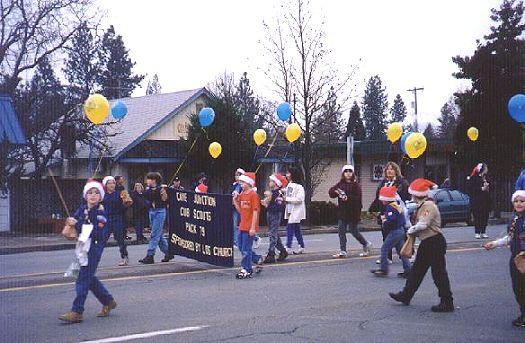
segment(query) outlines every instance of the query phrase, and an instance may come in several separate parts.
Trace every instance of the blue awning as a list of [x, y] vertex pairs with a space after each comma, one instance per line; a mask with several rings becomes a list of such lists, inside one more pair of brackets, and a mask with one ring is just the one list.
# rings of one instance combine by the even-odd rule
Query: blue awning
[[6, 137], [10, 144], [23, 145], [27, 144], [26, 139], [13, 106], [12, 99], [8, 95], [4, 94], [0, 94], [0, 144]]

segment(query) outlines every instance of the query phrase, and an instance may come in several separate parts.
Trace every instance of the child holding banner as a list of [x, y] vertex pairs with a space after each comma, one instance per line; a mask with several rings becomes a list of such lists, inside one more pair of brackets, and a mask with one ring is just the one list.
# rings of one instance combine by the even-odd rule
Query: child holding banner
[[275, 255], [275, 249], [279, 249], [279, 254], [278, 261], [282, 261], [289, 255], [278, 234], [278, 230], [281, 221], [284, 208], [284, 202], [281, 189], [282, 187], [286, 187], [288, 183], [287, 179], [282, 175], [278, 173], [270, 175], [268, 185], [270, 190], [265, 193], [265, 197], [261, 202], [267, 209], [268, 234], [270, 243], [268, 253], [263, 263], [270, 264], [276, 262]]
[[242, 192], [234, 197], [234, 205], [240, 214], [239, 233], [239, 247], [242, 254], [241, 269], [236, 278], [241, 279], [250, 278], [255, 270], [252, 268], [252, 261], [258, 261], [255, 269], [256, 274], [262, 270], [261, 264], [262, 262], [262, 257], [254, 253], [252, 248], [254, 237], [259, 229], [260, 199], [257, 193], [254, 189], [256, 176], [255, 173], [247, 172], [239, 177], [239, 181], [241, 182]]

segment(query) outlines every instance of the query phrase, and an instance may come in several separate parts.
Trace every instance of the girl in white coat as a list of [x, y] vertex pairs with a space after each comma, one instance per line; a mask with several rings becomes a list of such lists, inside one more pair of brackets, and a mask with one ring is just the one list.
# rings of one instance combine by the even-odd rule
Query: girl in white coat
[[288, 221], [287, 230], [287, 240], [286, 244], [287, 250], [290, 254], [291, 250], [293, 237], [295, 235], [300, 248], [292, 253], [296, 254], [303, 254], [305, 247], [301, 229], [301, 220], [306, 219], [305, 196], [305, 192], [303, 186], [301, 185], [302, 179], [302, 174], [300, 170], [296, 168], [290, 168], [286, 175], [289, 183], [286, 189], [286, 195], [284, 199], [286, 202], [285, 217]]

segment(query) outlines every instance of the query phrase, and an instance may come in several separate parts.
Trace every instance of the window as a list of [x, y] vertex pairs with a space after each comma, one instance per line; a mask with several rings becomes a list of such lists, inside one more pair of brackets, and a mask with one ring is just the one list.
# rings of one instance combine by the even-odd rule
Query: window
[[380, 164], [376, 164], [372, 166], [372, 180], [377, 181], [379, 181], [383, 179], [384, 171], [384, 165]]

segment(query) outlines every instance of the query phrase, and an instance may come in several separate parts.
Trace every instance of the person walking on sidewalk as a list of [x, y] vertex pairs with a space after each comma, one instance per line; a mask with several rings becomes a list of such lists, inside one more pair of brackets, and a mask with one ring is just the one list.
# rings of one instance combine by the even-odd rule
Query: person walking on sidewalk
[[338, 219], [338, 230], [340, 246], [340, 252], [332, 256], [335, 258], [343, 258], [347, 256], [347, 239], [346, 235], [348, 228], [354, 237], [362, 246], [363, 252], [358, 256], [368, 256], [372, 244], [365, 239], [358, 228], [358, 224], [361, 218], [362, 200], [362, 193], [360, 184], [358, 182], [352, 165], [344, 165], [341, 171], [342, 175], [340, 181], [335, 185], [329, 189], [329, 197], [338, 199], [337, 215]]
[[138, 244], [147, 243], [147, 239], [143, 234], [144, 228], [149, 226], [149, 222], [148, 215], [149, 205], [145, 198], [144, 191], [144, 187], [142, 183], [136, 183], [133, 190], [130, 195], [133, 201], [132, 209], [133, 213], [133, 222], [136, 234], [136, 239]]
[[512, 194], [512, 201], [514, 208], [516, 214], [508, 226], [506, 236], [500, 239], [486, 243], [484, 247], [488, 250], [507, 245], [510, 246], [511, 254], [509, 265], [513, 291], [520, 310], [520, 316], [512, 322], [515, 327], [525, 328], [525, 274], [518, 270], [515, 260], [516, 256], [521, 255], [525, 255], [525, 190], [518, 190]]
[[275, 249], [279, 250], [279, 255], [277, 259], [279, 261], [285, 260], [288, 254], [279, 236], [278, 231], [284, 211], [284, 204], [283, 195], [281, 188], [286, 187], [288, 183], [287, 178], [278, 173], [270, 175], [268, 185], [269, 191], [265, 192], [265, 197], [261, 202], [267, 209], [267, 220], [268, 226], [269, 246], [268, 253], [263, 263], [271, 264], [276, 262], [275, 255]]
[[410, 227], [407, 233], [418, 237], [421, 242], [417, 251], [415, 261], [408, 276], [404, 289], [400, 292], [396, 293], [389, 293], [390, 297], [408, 306], [429, 268], [431, 268], [434, 282], [438, 289], [441, 304], [431, 307], [432, 312], [450, 312], [454, 311], [453, 299], [446, 264], [445, 253], [446, 255], [446, 242], [441, 230], [441, 219], [439, 210], [434, 202], [427, 198], [430, 188], [438, 188], [434, 183], [428, 180], [419, 178], [413, 181], [410, 185], [409, 191], [413, 197], [413, 201], [419, 205], [415, 216], [416, 224]]
[[171, 260], [169, 253], [169, 247], [166, 239], [163, 234], [164, 225], [166, 217], [166, 208], [168, 203], [167, 186], [161, 186], [162, 178], [160, 173], [156, 172], [151, 172], [146, 175], [147, 188], [145, 192], [145, 197], [149, 205], [149, 217], [151, 229], [151, 236], [146, 257], [138, 261], [143, 264], [154, 264], [154, 256], [158, 247], [165, 255], [161, 262], [167, 262]]
[[387, 259], [389, 250], [391, 252], [394, 247], [401, 259], [403, 266], [404, 272], [398, 274], [399, 277], [406, 278], [410, 270], [410, 263], [408, 258], [401, 256], [401, 252], [403, 245], [405, 242], [405, 218], [401, 208], [397, 201], [397, 188], [393, 186], [381, 188], [379, 199], [382, 201], [385, 208], [385, 213], [382, 218], [382, 227], [385, 232], [387, 232], [387, 236], [381, 248], [381, 264], [379, 269], [370, 270], [376, 276], [387, 276], [389, 271], [389, 264]]
[[101, 259], [105, 244], [109, 236], [109, 227], [107, 224], [107, 213], [101, 203], [105, 192], [102, 184], [96, 181], [88, 181], [84, 187], [83, 192], [85, 203], [81, 205], [74, 214], [74, 216], [66, 219], [66, 226], [72, 227], [76, 230], [79, 239], [77, 243], [76, 253], [81, 267], [75, 284], [76, 294], [71, 310], [63, 315], [59, 316], [59, 320], [71, 323], [79, 323], [83, 321], [84, 305], [89, 291], [91, 290], [95, 296], [103, 305], [101, 312], [97, 314], [97, 317], [107, 317], [111, 310], [115, 309], [117, 305], [113, 297], [98, 278], [95, 275], [99, 263]]
[[130, 202], [129, 195], [124, 190], [116, 191], [116, 182], [113, 176], [106, 176], [103, 180], [103, 184], [105, 188], [105, 194], [102, 202], [108, 214], [108, 224], [109, 232], [112, 233], [114, 238], [118, 244], [121, 257], [121, 260], [117, 266], [128, 266], [129, 260], [124, 231], [124, 213], [127, 207], [132, 206], [132, 199]]
[[262, 257], [253, 252], [252, 246], [254, 237], [259, 229], [260, 199], [256, 191], [254, 190], [256, 177], [255, 173], [247, 172], [239, 177], [242, 189], [241, 193], [234, 198], [234, 205], [240, 214], [239, 231], [239, 247], [242, 253], [241, 268], [240, 272], [236, 276], [237, 279], [243, 279], [251, 277], [254, 271], [252, 267], [252, 262], [257, 260], [255, 270], [256, 274], [262, 270]]
[[478, 163], [473, 169], [471, 174], [468, 178], [468, 191], [470, 198], [470, 205], [474, 221], [475, 231], [475, 239], [488, 238], [490, 237], [486, 234], [486, 228], [488, 224], [490, 209], [490, 198], [489, 187], [490, 185], [487, 178], [488, 169], [487, 165], [483, 163]]
[[286, 174], [286, 177], [289, 182], [285, 192], [284, 201], [286, 202], [285, 213], [285, 217], [288, 221], [287, 228], [287, 240], [286, 245], [288, 253], [292, 252], [292, 246], [293, 236], [295, 236], [300, 247], [292, 254], [304, 254], [305, 246], [301, 230], [301, 221], [306, 219], [305, 194], [304, 188], [301, 184], [303, 179], [301, 170], [293, 166]]

